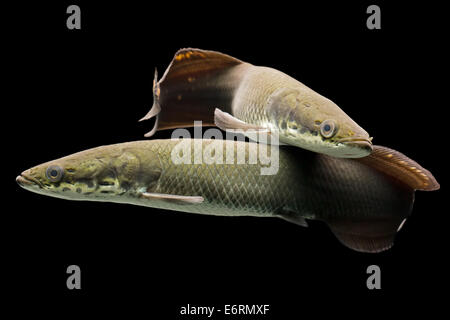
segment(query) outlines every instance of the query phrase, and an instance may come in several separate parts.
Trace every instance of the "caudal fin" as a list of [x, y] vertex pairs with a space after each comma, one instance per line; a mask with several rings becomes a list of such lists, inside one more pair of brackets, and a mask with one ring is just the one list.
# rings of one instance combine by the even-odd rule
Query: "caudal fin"
[[[428, 191], [437, 190], [441, 187], [432, 174], [413, 160], [398, 151], [385, 147], [375, 145], [372, 152], [368, 157], [349, 160], [361, 163], [376, 170], [392, 181], [393, 191], [393, 195], [396, 210], [392, 216], [386, 215], [386, 212], [380, 212], [380, 218], [337, 218], [327, 219], [326, 222], [337, 238], [346, 246], [357, 251], [374, 253], [383, 251], [392, 247], [396, 233], [400, 230], [412, 210], [415, 190], [421, 190]], [[384, 209], [381, 203], [377, 208]]]
[[141, 120], [145, 120], [156, 117], [155, 127], [144, 136], [150, 137], [158, 130], [170, 129], [182, 127], [192, 127], [195, 121], [201, 121], [204, 126], [214, 126], [214, 111], [216, 107], [227, 112], [231, 112], [231, 106], [234, 93], [240, 82], [246, 67], [250, 65], [232, 57], [218, 52], [187, 48], [178, 51], [161, 79], [158, 81], [156, 71], [153, 86], [153, 94], [154, 100], [152, 108]]
[[431, 191], [440, 189], [440, 185], [431, 173], [431, 172], [421, 166], [415, 161], [395, 150], [374, 144], [372, 153], [366, 157], [356, 159], [353, 161], [358, 161], [378, 170], [379, 171], [396, 179], [414, 190]]
[[393, 245], [395, 236], [404, 219], [396, 217], [391, 218], [385, 218], [377, 220], [358, 220], [338, 219], [326, 221], [327, 223], [334, 234], [342, 244], [356, 251], [362, 252], [375, 253], [384, 251], [390, 249]]

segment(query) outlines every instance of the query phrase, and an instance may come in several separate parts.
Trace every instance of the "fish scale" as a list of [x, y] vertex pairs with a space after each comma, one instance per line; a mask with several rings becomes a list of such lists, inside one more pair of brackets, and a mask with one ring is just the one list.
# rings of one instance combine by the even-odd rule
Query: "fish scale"
[[[284, 177], [279, 175], [267, 176], [261, 176], [261, 165], [244, 164], [240, 165], [219, 164], [211, 165], [201, 164], [175, 165], [170, 157], [171, 150], [167, 146], [174, 146], [177, 142], [170, 142], [164, 145], [155, 144], [162, 166], [162, 176], [158, 188], [155, 192], [162, 193], [169, 193], [188, 195], [193, 195], [201, 194], [205, 199], [205, 203], [201, 205], [209, 207], [213, 205], [236, 211], [236, 214], [242, 214], [242, 211], [259, 215], [271, 215], [289, 199], [285, 194], [291, 194], [292, 202], [291, 206], [295, 208], [295, 197], [288, 185], [282, 184]], [[224, 144], [234, 148], [235, 141], [228, 141]], [[279, 189], [274, 189], [273, 184], [285, 187]], [[292, 184], [296, 184], [293, 180]]]
[[[170, 157], [172, 148], [179, 142], [168, 141], [164, 143], [153, 143], [152, 148], [157, 148], [162, 168], [158, 189], [153, 192], [191, 196], [201, 196], [205, 199], [203, 203], [191, 206], [181, 206], [177, 204], [163, 204], [162, 208], [204, 214], [227, 215], [276, 216], [288, 212], [295, 212], [310, 219], [324, 219], [340, 217], [365, 217], [370, 218], [403, 215], [406, 209], [404, 205], [411, 196], [411, 192], [382, 175], [375, 170], [355, 160], [344, 160], [286, 147], [280, 149], [279, 169], [276, 175], [262, 176], [260, 170], [262, 165], [238, 164], [197, 164], [175, 165]], [[244, 142], [224, 141], [223, 145], [228, 146]], [[268, 146], [259, 144], [257, 148], [262, 148], [265, 153]], [[203, 140], [203, 148], [211, 142]], [[194, 156], [192, 151], [191, 159], [193, 162]], [[249, 143], [245, 145], [247, 152]]]

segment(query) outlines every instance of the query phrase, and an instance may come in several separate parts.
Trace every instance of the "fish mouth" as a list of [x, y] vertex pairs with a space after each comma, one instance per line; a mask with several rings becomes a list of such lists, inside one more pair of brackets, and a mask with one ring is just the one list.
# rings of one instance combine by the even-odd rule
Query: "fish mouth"
[[22, 187], [26, 188], [27, 187], [38, 186], [42, 187], [41, 186], [35, 179], [25, 176], [22, 172], [22, 174], [16, 177], [16, 182]]
[[351, 137], [349, 138], [343, 138], [338, 140], [339, 143], [344, 143], [342, 144], [353, 146], [359, 148], [368, 149], [372, 150], [372, 137], [368, 138], [358, 137]]

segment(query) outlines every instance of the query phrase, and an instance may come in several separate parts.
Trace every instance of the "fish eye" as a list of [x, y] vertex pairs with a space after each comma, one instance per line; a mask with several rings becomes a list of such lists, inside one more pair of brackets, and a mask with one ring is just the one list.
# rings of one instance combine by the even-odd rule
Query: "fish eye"
[[337, 130], [336, 129], [337, 127], [335, 121], [331, 120], [326, 120], [322, 122], [320, 126], [320, 134], [325, 138], [330, 138], [334, 136]]
[[63, 175], [63, 170], [60, 166], [54, 165], [50, 165], [46, 170], [46, 177], [52, 182], [57, 182], [61, 180]]

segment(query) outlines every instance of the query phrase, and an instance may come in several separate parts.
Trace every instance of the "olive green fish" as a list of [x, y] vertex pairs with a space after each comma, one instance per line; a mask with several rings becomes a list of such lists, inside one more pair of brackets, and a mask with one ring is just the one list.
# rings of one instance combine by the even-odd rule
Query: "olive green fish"
[[[106, 201], [210, 215], [276, 217], [307, 227], [306, 219], [325, 221], [343, 244], [355, 250], [367, 252], [378, 252], [391, 248], [396, 233], [411, 212], [415, 190], [437, 190], [439, 185], [430, 172], [402, 154], [389, 148], [375, 146], [371, 156], [358, 159], [341, 159], [292, 147], [280, 148], [262, 144], [222, 140], [181, 139], [177, 140], [159, 140], [131, 142], [94, 148], [39, 165], [23, 172], [16, 179], [20, 186], [28, 190], [45, 195], [72, 200]], [[261, 174], [262, 169], [276, 165], [275, 174]]]
[[[280, 71], [267, 67], [255, 66], [219, 52], [188, 48], [179, 50], [159, 81], [156, 71], [153, 86], [154, 101], [152, 108], [142, 120], [156, 117], [155, 127], [145, 136], [150, 137], [158, 130], [193, 126], [195, 121], [202, 121], [203, 125], [215, 125], [224, 130], [240, 130], [246, 132], [257, 132], [276, 135], [281, 144], [287, 144], [336, 157], [349, 158], [357, 158], [367, 156], [372, 150], [371, 139], [368, 134], [333, 102], [312, 90], [300, 82]], [[278, 141], [266, 137], [265, 141], [276, 143]], [[252, 140], [259, 141], [254, 136]]]

